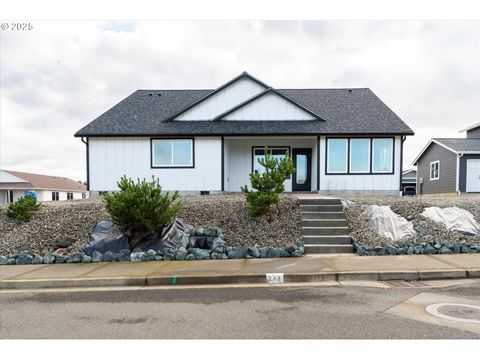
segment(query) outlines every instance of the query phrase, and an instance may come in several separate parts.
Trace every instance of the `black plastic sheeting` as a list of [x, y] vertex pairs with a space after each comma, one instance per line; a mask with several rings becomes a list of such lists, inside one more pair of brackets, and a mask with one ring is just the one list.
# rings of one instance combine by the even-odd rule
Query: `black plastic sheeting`
[[[86, 255], [91, 256], [94, 251], [98, 251], [102, 253], [109, 251], [117, 253], [125, 249], [130, 249], [129, 238], [127, 234], [115, 237], [114, 232], [115, 225], [109, 221], [102, 221], [97, 223], [89, 237], [89, 242], [82, 250]], [[137, 243], [133, 251], [148, 251], [149, 249], [160, 250], [166, 248], [175, 248], [181, 246], [181, 241], [182, 235], [189, 232], [194, 227], [184, 223], [181, 219], [176, 219], [153, 234], [146, 236]]]

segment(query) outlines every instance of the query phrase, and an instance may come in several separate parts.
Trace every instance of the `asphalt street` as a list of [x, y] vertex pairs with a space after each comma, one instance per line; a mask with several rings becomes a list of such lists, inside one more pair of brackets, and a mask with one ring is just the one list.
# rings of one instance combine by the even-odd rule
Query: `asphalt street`
[[[447, 296], [480, 303], [480, 281], [469, 283], [460, 283], [446, 287], [420, 287], [404, 286], [399, 282], [394, 287], [360, 286], [315, 286], [311, 285], [285, 286], [182, 288], [108, 289], [5, 292], [0, 292], [0, 338], [58, 338], [62, 339], [101, 338], [211, 339], [237, 338], [248, 339], [362, 339], [367, 338], [390, 339], [455, 339], [480, 338], [480, 323], [478, 332], [465, 330], [459, 322], [436, 324], [428, 322], [431, 315], [421, 313], [423, 308], [417, 310], [421, 316], [415, 314], [411, 304], [402, 308], [402, 303], [421, 295], [423, 299], [435, 301], [435, 296]], [[406, 316], [393, 314], [390, 309], [400, 309], [397, 313], [405, 312]]]

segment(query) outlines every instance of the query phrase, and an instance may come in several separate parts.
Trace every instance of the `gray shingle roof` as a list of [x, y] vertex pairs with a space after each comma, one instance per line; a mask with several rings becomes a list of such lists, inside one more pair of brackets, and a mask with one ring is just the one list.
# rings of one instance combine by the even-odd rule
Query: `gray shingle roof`
[[442, 144], [455, 151], [459, 153], [466, 152], [480, 152], [480, 139], [474, 138], [434, 138], [433, 140]]
[[211, 121], [164, 121], [190, 104], [213, 91], [207, 90], [138, 90], [78, 131], [74, 136], [113, 136], [184, 135], [208, 135], [289, 134], [395, 134], [413, 135], [413, 131], [369, 89], [276, 89], [280, 92], [321, 117], [324, 121], [319, 120], [307, 121], [227, 121], [223, 120]]

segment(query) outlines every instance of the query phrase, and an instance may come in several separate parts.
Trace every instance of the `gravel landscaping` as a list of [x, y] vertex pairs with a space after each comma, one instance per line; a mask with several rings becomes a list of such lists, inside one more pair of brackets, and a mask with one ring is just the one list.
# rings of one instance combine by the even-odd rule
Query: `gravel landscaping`
[[[301, 237], [301, 228], [300, 213], [297, 199], [289, 195], [284, 195], [280, 204], [280, 215], [274, 217], [273, 223], [268, 223], [265, 217], [259, 218], [252, 218], [247, 211], [243, 194], [221, 194], [223, 195], [189, 196], [182, 197], [182, 209], [178, 217], [195, 227], [218, 227], [222, 229], [224, 239], [227, 245], [232, 247], [241, 245], [262, 247], [283, 248], [296, 244]], [[0, 206], [0, 255], [6, 255], [14, 253], [26, 252], [42, 255], [54, 251], [59, 248], [65, 248], [65, 254], [71, 254], [80, 250], [88, 241], [88, 236], [96, 223], [102, 220], [110, 220], [103, 203], [100, 199], [92, 199], [49, 203], [43, 203], [39, 211], [35, 213], [29, 222], [22, 223], [9, 219], [6, 215], [6, 206]]]
[[[475, 196], [443, 197], [403, 197], [383, 196], [355, 197], [351, 196], [341, 199], [345, 201], [351, 201], [356, 204], [347, 207], [345, 211], [346, 219], [353, 239], [358, 246], [366, 247], [367, 251], [376, 248], [394, 247], [403, 249], [400, 253], [414, 253], [417, 246], [417, 253], [424, 253], [425, 246], [431, 251], [448, 253], [448, 249], [454, 252], [470, 252], [480, 248], [480, 236], [470, 236], [449, 230], [443, 225], [424, 218], [421, 214], [426, 207], [457, 207], [471, 212], [478, 223], [480, 219], [480, 198]], [[392, 211], [412, 222], [416, 235], [416, 239], [401, 240], [394, 242], [380, 235], [368, 226], [368, 219], [363, 209], [369, 205], [390, 206]]]

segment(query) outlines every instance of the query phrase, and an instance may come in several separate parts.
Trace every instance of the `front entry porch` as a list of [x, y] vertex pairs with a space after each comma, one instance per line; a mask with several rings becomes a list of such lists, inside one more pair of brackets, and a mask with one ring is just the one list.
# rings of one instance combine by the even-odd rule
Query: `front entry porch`
[[223, 143], [224, 191], [231, 192], [236, 192], [241, 191], [241, 186], [246, 185], [250, 185], [249, 174], [256, 171], [262, 171], [261, 166], [258, 162], [259, 158], [263, 157], [265, 145], [269, 148], [273, 157], [280, 157], [287, 153], [292, 159], [297, 170], [290, 178], [285, 181], [285, 188], [287, 192], [297, 191], [306, 192], [317, 191], [318, 187], [317, 178], [317, 161], [318, 153], [316, 136], [304, 137], [224, 137]]

